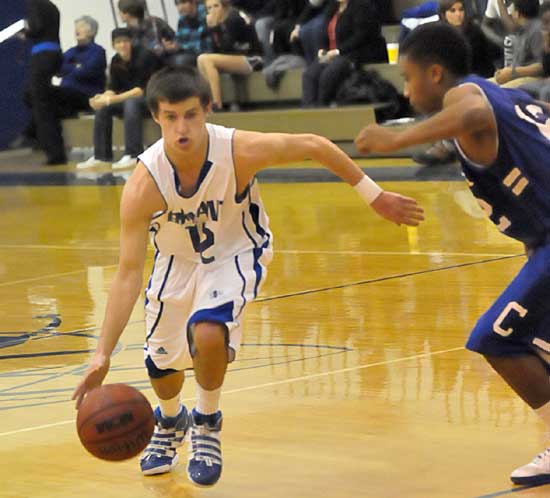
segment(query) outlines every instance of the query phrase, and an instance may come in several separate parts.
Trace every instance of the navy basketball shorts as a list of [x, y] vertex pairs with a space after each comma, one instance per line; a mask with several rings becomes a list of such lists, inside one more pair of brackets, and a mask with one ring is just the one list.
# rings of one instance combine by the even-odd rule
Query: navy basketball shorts
[[537, 248], [515, 278], [492, 306], [478, 321], [466, 345], [467, 349], [484, 355], [495, 356], [504, 356], [523, 355], [531, 352], [550, 353], [550, 244]]

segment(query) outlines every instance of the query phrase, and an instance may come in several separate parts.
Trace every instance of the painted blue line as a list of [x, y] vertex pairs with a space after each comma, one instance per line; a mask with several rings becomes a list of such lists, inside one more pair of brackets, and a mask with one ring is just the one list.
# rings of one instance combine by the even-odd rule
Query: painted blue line
[[493, 498], [523, 491], [529, 489], [540, 487], [548, 485], [549, 484], [535, 484], [532, 485], [519, 486], [505, 490], [476, 497], [474, 498]]

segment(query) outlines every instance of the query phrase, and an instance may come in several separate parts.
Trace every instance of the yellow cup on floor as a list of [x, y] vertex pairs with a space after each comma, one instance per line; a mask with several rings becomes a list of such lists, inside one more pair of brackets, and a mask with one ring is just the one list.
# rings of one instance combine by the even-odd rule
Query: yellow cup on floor
[[397, 43], [387, 43], [387, 47], [388, 59], [390, 64], [396, 64], [398, 63], [399, 51], [399, 44]]

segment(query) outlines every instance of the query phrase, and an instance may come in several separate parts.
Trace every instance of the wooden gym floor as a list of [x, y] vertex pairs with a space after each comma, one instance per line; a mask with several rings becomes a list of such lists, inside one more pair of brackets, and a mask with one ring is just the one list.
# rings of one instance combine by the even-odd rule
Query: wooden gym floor
[[[383, 186], [418, 198], [426, 210], [427, 220], [418, 230], [393, 226], [374, 216], [347, 186], [337, 183], [267, 183], [261, 187], [276, 238], [276, 255], [260, 300], [249, 307], [245, 323], [245, 345], [227, 374], [222, 402], [225, 418], [223, 437], [225, 465], [221, 482], [213, 489], [198, 489], [189, 484], [185, 472], [185, 450], [175, 473], [159, 477], [141, 477], [137, 459], [121, 463], [102, 462], [88, 455], [76, 439], [74, 406], [69, 397], [95, 345], [109, 287], [117, 262], [119, 185], [3, 186], [0, 192], [0, 497], [4, 498], [72, 497], [231, 498], [434, 498], [515, 496], [529, 498], [549, 496], [550, 487], [514, 488], [508, 480], [510, 470], [527, 462], [544, 447], [543, 428], [531, 412], [478, 357], [462, 348], [470, 328], [523, 264], [522, 247], [500, 235], [480, 213], [462, 181], [398, 181]], [[143, 302], [138, 303], [115, 356], [107, 382], [126, 382], [141, 389], [154, 402], [142, 362]], [[192, 405], [194, 382], [190, 377], [184, 389], [184, 398]]]

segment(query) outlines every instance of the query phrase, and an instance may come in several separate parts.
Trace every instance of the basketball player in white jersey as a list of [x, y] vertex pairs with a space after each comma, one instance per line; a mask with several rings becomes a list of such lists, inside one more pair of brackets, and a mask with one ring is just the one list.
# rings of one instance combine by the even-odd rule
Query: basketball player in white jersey
[[[241, 341], [241, 326], [245, 305], [256, 298], [272, 254], [272, 237], [255, 178], [258, 171], [269, 166], [308, 159], [318, 161], [352, 186], [379, 215], [398, 224], [418, 225], [424, 214], [414, 200], [381, 189], [345, 154], [327, 139], [313, 135], [268, 134], [234, 130], [205, 123], [212, 102], [208, 84], [195, 69], [164, 69], [152, 77], [146, 91], [148, 105], [162, 132], [162, 138], [140, 156], [138, 164], [124, 188], [121, 203], [121, 231], [119, 268], [113, 280], [97, 349], [85, 374], [73, 395], [78, 407], [86, 393], [103, 382], [110, 365], [110, 356], [124, 329], [141, 290], [148, 235], [155, 248], [154, 266], [146, 290], [146, 329], [145, 362], [152, 386], [159, 400], [155, 413], [157, 423], [154, 434], [140, 461], [142, 472], [147, 475], [168, 472], [176, 466], [178, 459], [176, 448], [182, 444], [186, 434], [190, 433], [188, 476], [197, 485], [214, 485], [223, 471], [220, 435], [222, 423], [219, 401], [227, 365], [234, 359]], [[186, 368], [193, 368], [197, 382], [197, 406], [190, 412], [181, 404], [180, 396]]]

